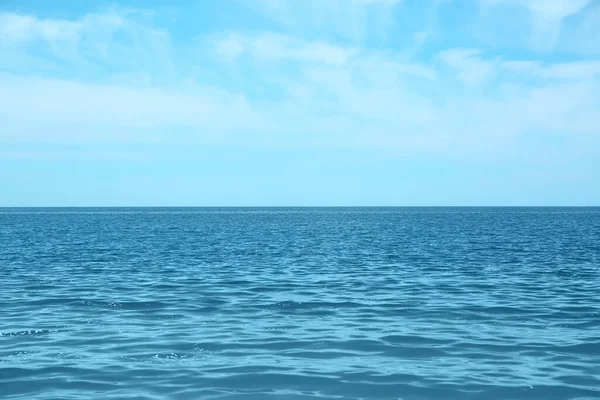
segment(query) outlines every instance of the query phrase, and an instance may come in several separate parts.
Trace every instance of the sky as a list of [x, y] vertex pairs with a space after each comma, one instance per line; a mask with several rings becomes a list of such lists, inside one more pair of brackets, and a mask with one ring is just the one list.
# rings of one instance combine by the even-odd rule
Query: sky
[[206, 1], [0, 0], [0, 206], [429, 206], [600, 205], [600, 0], [236, 0]]

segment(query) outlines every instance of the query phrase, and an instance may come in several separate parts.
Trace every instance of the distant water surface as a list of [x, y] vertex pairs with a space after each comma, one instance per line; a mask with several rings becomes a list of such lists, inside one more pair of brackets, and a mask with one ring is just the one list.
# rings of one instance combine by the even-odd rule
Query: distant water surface
[[44, 209], [0, 208], [0, 398], [13, 399], [434, 399], [600, 399], [600, 208], [71, 208]]

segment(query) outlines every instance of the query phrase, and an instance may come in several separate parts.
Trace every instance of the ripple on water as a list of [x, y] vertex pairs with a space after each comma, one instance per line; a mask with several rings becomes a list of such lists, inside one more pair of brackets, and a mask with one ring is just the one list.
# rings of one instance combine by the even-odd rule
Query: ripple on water
[[0, 293], [0, 398], [40, 399], [44, 398], [183, 399], [361, 399], [595, 399], [600, 398], [600, 251], [600, 208], [360, 208], [200, 209], [0, 209], [0, 264], [3, 287]]

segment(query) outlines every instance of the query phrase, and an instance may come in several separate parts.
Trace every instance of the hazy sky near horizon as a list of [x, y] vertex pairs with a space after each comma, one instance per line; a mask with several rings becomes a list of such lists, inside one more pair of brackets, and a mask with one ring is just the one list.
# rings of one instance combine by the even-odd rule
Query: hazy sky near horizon
[[85, 1], [68, 0], [56, 1], [1, 0], [0, 5], [0, 206], [303, 205], [600, 205], [600, 0], [363, 0]]

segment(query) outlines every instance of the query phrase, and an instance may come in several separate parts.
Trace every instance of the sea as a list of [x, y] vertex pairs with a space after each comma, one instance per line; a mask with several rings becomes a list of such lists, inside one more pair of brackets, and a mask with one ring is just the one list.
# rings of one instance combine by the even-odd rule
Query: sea
[[5, 399], [469, 399], [600, 399], [600, 208], [446, 207], [311, 207], [300, 208], [0, 208], [0, 398]]

